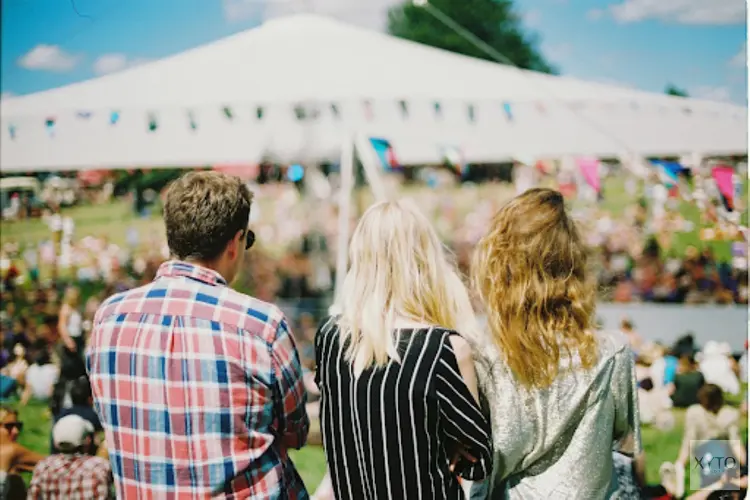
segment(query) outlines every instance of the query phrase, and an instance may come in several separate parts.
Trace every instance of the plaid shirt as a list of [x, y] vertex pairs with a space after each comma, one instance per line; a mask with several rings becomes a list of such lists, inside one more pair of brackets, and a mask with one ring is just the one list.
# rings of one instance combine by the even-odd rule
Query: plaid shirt
[[293, 338], [282, 313], [277, 307], [233, 291], [217, 272], [174, 260], [162, 265], [153, 283], [109, 298], [97, 311], [87, 358], [96, 407], [104, 427], [118, 498], [202, 498], [305, 499], [309, 496], [286, 451], [304, 445], [309, 427], [301, 366]]
[[112, 498], [112, 481], [110, 465], [107, 460], [95, 456], [81, 455], [56, 454], [48, 457], [38, 463], [34, 469], [33, 476], [28, 493], [28, 500], [104, 500]]

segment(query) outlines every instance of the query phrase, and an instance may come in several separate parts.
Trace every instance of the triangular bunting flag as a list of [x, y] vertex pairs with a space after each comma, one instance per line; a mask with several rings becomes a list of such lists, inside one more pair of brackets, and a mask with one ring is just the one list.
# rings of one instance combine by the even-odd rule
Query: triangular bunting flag
[[387, 170], [391, 170], [398, 169], [400, 166], [397, 160], [392, 146], [388, 140], [381, 138], [370, 138], [369, 140], [381, 164], [381, 167]]
[[510, 121], [514, 120], [513, 119], [513, 114], [511, 104], [508, 102], [503, 102], [503, 109], [507, 119]]
[[462, 152], [459, 148], [452, 146], [441, 146], [441, 154], [443, 163], [451, 167], [458, 175], [463, 176], [467, 170], [467, 166], [464, 160]]
[[158, 128], [158, 123], [155, 114], [151, 113], [153, 114], [149, 114], [149, 123], [148, 127], [150, 132], [155, 132]]
[[110, 116], [110, 123], [111, 125], [115, 125], [119, 120], [120, 116], [119, 111], [111, 111]]
[[54, 137], [55, 130], [56, 120], [54, 117], [50, 117], [46, 119], [45, 124], [47, 131], [50, 136], [50, 137]]

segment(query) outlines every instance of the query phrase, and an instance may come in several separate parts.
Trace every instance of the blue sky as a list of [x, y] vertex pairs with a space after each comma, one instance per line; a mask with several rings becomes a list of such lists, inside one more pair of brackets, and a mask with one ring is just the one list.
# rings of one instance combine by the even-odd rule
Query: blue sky
[[[253, 27], [266, 18], [302, 11], [313, 11], [373, 29], [384, 29], [386, 9], [399, 0], [3, 0], [2, 5], [0, 59], [0, 91], [5, 95], [26, 94], [94, 77], [165, 56]], [[540, 35], [542, 52], [567, 75], [661, 92], [669, 82], [686, 89], [694, 96], [743, 104], [747, 103], [746, 28], [745, 1], [736, 0], [516, 0], [517, 9], [525, 24]]]

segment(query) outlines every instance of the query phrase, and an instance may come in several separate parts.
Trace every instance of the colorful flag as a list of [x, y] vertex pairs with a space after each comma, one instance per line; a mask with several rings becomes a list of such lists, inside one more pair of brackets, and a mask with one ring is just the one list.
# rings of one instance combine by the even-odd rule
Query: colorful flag
[[511, 104], [508, 102], [503, 102], [503, 109], [508, 120], [511, 121], [513, 120], [513, 114]]
[[111, 125], [115, 125], [119, 120], [120, 116], [119, 111], [112, 111], [110, 114], [110, 123]]
[[668, 188], [672, 189], [678, 185], [679, 181], [679, 174], [687, 169], [679, 163], [675, 162], [669, 162], [661, 160], [652, 160], [652, 164], [657, 167], [660, 181]]
[[601, 187], [600, 182], [599, 165], [599, 159], [591, 157], [592, 158], [578, 158], [577, 162], [582, 175], [587, 184], [591, 187], [599, 194]]
[[712, 172], [712, 176], [716, 184], [724, 205], [728, 211], [733, 211], [734, 207], [734, 198], [735, 188], [733, 180], [734, 175], [734, 171], [732, 167], [725, 165], [718, 165], [713, 167]]
[[453, 168], [459, 175], [463, 176], [467, 170], [467, 166], [464, 160], [462, 152], [459, 148], [452, 146], [442, 146], [441, 153], [442, 161]]
[[397, 160], [392, 146], [388, 140], [381, 138], [370, 138], [369, 140], [380, 161], [382, 168], [389, 170], [398, 169], [400, 166]]
[[46, 119], [45, 124], [48, 134], [52, 137], [54, 136], [56, 120], [54, 117], [51, 117]]

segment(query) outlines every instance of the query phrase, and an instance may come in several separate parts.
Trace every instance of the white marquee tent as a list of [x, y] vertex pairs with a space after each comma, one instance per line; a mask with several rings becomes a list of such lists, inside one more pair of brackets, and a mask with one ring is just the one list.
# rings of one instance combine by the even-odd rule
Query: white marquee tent
[[56, 170], [145, 166], [191, 166], [232, 162], [254, 163], [267, 154], [281, 161], [338, 160], [342, 148], [354, 135], [387, 137], [403, 164], [439, 162], [443, 146], [459, 147], [468, 162], [498, 161], [521, 155], [543, 156], [578, 155], [619, 156], [626, 152], [643, 156], [700, 153], [706, 155], [745, 154], [747, 150], [747, 109], [715, 102], [679, 98], [524, 71], [431, 48], [313, 15], [297, 15], [268, 22], [257, 28], [155, 62], [61, 88], [0, 101], [0, 167], [5, 171]]

